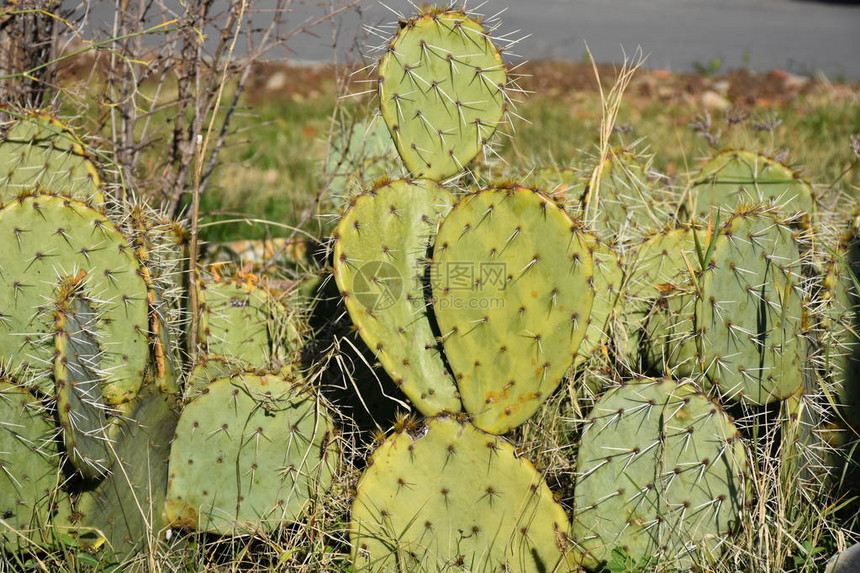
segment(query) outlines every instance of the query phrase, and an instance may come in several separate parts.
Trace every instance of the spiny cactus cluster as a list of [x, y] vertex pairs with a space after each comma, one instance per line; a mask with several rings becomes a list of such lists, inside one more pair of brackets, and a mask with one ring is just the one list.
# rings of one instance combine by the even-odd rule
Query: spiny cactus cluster
[[[753, 486], [765, 467], [777, 467], [782, 481], [799, 496], [814, 496], [829, 479], [838, 458], [820, 455], [829, 446], [818, 435], [838, 418], [823, 397], [846, 391], [853, 365], [843, 352], [853, 335], [853, 285], [834, 275], [833, 257], [821, 254], [836, 242], [825, 229], [810, 185], [776, 160], [748, 151], [727, 150], [709, 161], [684, 191], [673, 189], [651, 167], [651, 158], [632, 147], [607, 150], [586, 169], [537, 169], [529, 177], [534, 189], [509, 181], [464, 190], [453, 186], [493, 132], [508, 100], [503, 72], [488, 80], [489, 63], [499, 56], [479, 22], [456, 10], [429, 9], [402, 23], [379, 63], [379, 109], [411, 179], [382, 180], [352, 200], [334, 232], [333, 272], [356, 330], [391, 378], [426, 419], [423, 423], [401, 421], [371, 456], [357, 489], [350, 528], [354, 561], [361, 570], [566, 570], [580, 566], [596, 570], [620, 552], [642, 566], [658, 569], [705, 567], [716, 561], [751, 517], [750, 506], [775, 502]], [[569, 530], [561, 527], [557, 505], [536, 512], [531, 504], [499, 494], [521, 491], [507, 482], [516, 470], [493, 469], [506, 463], [498, 437], [528, 422], [567, 376], [575, 406], [566, 421], [575, 471]], [[467, 435], [485, 441], [494, 455], [462, 445]], [[514, 530], [522, 520], [528, 521], [528, 551]], [[765, 411], [770, 403], [782, 404], [782, 418], [770, 421]], [[487, 540], [483, 513], [493, 514], [494, 534]], [[470, 89], [474, 115], [458, 112]], [[764, 435], [777, 437], [775, 446], [756, 442]], [[448, 474], [469, 476], [448, 487]], [[495, 546], [501, 536], [509, 543], [504, 551]], [[844, 361], [837, 376], [831, 364]]]
[[[63, 124], [45, 114], [15, 114], [0, 142], [0, 361], [0, 552], [41, 551], [63, 545], [128, 554], [172, 528], [228, 536], [254, 533], [264, 539], [286, 524], [307, 532], [306, 511], [336, 488], [350, 492], [351, 511], [338, 516], [343, 531], [332, 535], [356, 571], [597, 571], [620, 555], [649, 570], [704, 570], [725, 559], [738, 536], [761, 534], [774, 507], [794, 520], [840, 485], [831, 477], [848, 456], [837, 449], [857, 427], [855, 281], [851, 270], [859, 224], [818, 205], [811, 186], [785, 165], [757, 153], [729, 149], [713, 157], [682, 191], [671, 187], [637, 145], [604, 150], [584, 167], [534, 168], [529, 179], [486, 182], [467, 170], [505, 119], [514, 89], [490, 29], [461, 10], [431, 8], [401, 23], [378, 63], [379, 114], [389, 133], [374, 131], [373, 151], [393, 163], [392, 145], [404, 165], [356, 194], [351, 188], [381, 167], [343, 143], [333, 163], [347, 166], [335, 194], [350, 196], [331, 239], [332, 273], [355, 332], [423, 420], [402, 414], [368, 457], [341, 468], [341, 428], [300, 362], [309, 328], [295, 307], [247, 271], [223, 279], [215, 270], [189, 285], [184, 229], [141, 205], [117, 199], [96, 155]], [[539, 413], [555, 409], [554, 454], [568, 460], [561, 471], [531, 462], [544, 454], [519, 438], [542, 430]], [[199, 312], [198, 329], [189, 333], [189, 312]], [[188, 308], [189, 289], [196, 289], [199, 308]], [[193, 361], [180, 350], [193, 347]]]
[[251, 276], [202, 282], [201, 327], [197, 341], [204, 357], [194, 365], [178, 352], [188, 310], [182, 292], [182, 267], [196, 262], [183, 261], [182, 230], [144, 207], [115, 200], [93, 157], [67, 127], [43, 114], [16, 114], [0, 144], [3, 174], [0, 228], [4, 248], [0, 256], [0, 444], [0, 511], [2, 551], [36, 551], [64, 544], [128, 554], [173, 526], [222, 534], [271, 530], [275, 525], [300, 519], [309, 500], [328, 490], [338, 457], [335, 429], [329, 413], [292, 366], [305, 330], [298, 318]]

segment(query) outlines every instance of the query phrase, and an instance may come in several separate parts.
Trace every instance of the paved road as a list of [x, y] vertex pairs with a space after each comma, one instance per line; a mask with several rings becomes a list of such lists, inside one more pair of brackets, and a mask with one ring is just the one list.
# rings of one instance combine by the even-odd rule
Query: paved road
[[[797, 0], [488, 0], [482, 4], [472, 0], [468, 4], [489, 16], [507, 8], [501, 32], [519, 31], [520, 36], [531, 34], [518, 47], [517, 53], [528, 59], [557, 58], [579, 60], [584, 56], [586, 42], [599, 62], [620, 61], [624, 49], [630, 55], [639, 45], [648, 56], [647, 67], [687, 71], [698, 63], [706, 66], [718, 57], [724, 69], [745, 66], [761, 71], [777, 68], [804, 74], [820, 71], [832, 78], [860, 79], [860, 4]], [[317, 29], [318, 37], [306, 35], [292, 39], [293, 59], [319, 61], [332, 58], [331, 27]], [[361, 5], [364, 23], [377, 24], [396, 20], [396, 16], [376, 0], [363, 0]], [[351, 12], [339, 21], [342, 50], [351, 45], [359, 26], [359, 17]], [[321, 9], [310, 5], [302, 6], [297, 1], [291, 22], [298, 23], [321, 13]], [[408, 14], [412, 9], [408, 0], [384, 0], [395, 11]], [[110, 20], [109, 9], [99, 2], [95, 7], [95, 19]], [[257, 0], [257, 4], [265, 4], [267, 0]], [[177, 0], [164, 0], [169, 5]]]
[[[852, 5], [790, 0], [489, 0], [480, 8], [481, 13], [492, 14], [506, 7], [503, 30], [518, 30], [531, 36], [522, 42], [518, 51], [527, 59], [548, 58], [581, 59], [587, 44], [598, 61], [617, 61], [623, 56], [622, 48], [630, 55], [639, 45], [648, 56], [648, 67], [690, 70], [696, 62], [705, 65], [720, 57], [724, 67], [735, 68], [746, 64], [754, 70], [783, 69], [799, 73], [812, 73], [819, 70], [831, 77], [840, 75], [860, 81], [860, 5]], [[369, 20], [382, 18], [388, 11], [378, 5], [368, 6]], [[389, 5], [408, 12], [408, 2], [391, 0]]]

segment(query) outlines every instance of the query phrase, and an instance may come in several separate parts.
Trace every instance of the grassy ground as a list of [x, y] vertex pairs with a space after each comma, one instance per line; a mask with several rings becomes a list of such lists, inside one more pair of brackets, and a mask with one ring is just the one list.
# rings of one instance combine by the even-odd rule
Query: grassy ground
[[[683, 185], [702, 159], [725, 145], [754, 149], [784, 157], [825, 194], [854, 158], [850, 146], [850, 135], [860, 133], [860, 91], [854, 87], [815, 82], [798, 93], [787, 92], [773, 97], [757, 97], [755, 90], [728, 94], [715, 102], [704, 94], [710, 91], [693, 81], [704, 81], [719, 86], [720, 79], [656, 74], [642, 71], [629, 90], [619, 115], [616, 143], [629, 143], [641, 137], [654, 155], [654, 167], [669, 176], [674, 184]], [[315, 88], [290, 94], [257, 94], [236, 122], [237, 132], [223, 156], [224, 162], [215, 176], [215, 188], [203, 197], [202, 208], [205, 213], [223, 213], [225, 219], [240, 216], [293, 225], [313, 215], [305, 226], [317, 235], [325, 233], [325, 215], [335, 209], [327, 197], [318, 205], [313, 201], [326, 185], [325, 161], [335, 108], [350, 117], [365, 117], [374, 113], [373, 102], [366, 99], [336, 99], [335, 82], [327, 80], [318, 77]], [[573, 83], [557, 80], [535, 76], [523, 82], [532, 91], [517, 108], [513, 124], [505, 130], [514, 137], [499, 137], [499, 152], [509, 165], [496, 176], [517, 175], [539, 166], [554, 165], [573, 167], [587, 164], [588, 155], [596, 150], [601, 113], [599, 93], [585, 80]], [[233, 224], [206, 228], [206, 239], [220, 241], [259, 238], [270, 232], [276, 237], [289, 232], [276, 226]], [[688, 125], [708, 111], [714, 146]], [[860, 186], [860, 173], [856, 170], [841, 179], [843, 189]], [[611, 69], [603, 69], [605, 84], [611, 82]], [[590, 79], [591, 69], [576, 71]], [[775, 120], [779, 123], [773, 130], [763, 129]], [[547, 66], [538, 66], [534, 73], [547, 72]], [[715, 105], [731, 105], [727, 110], [719, 110]], [[336, 71], [327, 72], [332, 81]], [[359, 83], [353, 91], [364, 89]]]

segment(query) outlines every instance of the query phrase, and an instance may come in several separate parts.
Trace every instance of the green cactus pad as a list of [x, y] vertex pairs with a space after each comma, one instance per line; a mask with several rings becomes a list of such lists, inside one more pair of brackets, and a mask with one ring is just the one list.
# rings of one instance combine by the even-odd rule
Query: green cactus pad
[[100, 368], [101, 352], [96, 335], [99, 320], [90, 303], [79, 293], [74, 292], [78, 285], [71, 281], [61, 287], [61, 299], [56, 303], [55, 318], [56, 331], [55, 338], [54, 373], [57, 402], [57, 414], [63, 433], [65, 448], [71, 462], [85, 477], [93, 479], [105, 477], [109, 467], [108, 428], [108, 408], [102, 400], [101, 391], [103, 374]]
[[578, 223], [572, 220], [546, 196], [522, 187], [486, 190], [463, 197], [444, 221], [437, 236], [431, 273], [435, 312], [447, 357], [457, 381], [464, 407], [477, 427], [493, 433], [503, 433], [526, 421], [555, 389], [574, 359], [587, 328], [594, 295], [591, 285], [593, 268], [589, 247]]
[[618, 253], [592, 235], [583, 235], [589, 246], [593, 263], [593, 278], [594, 300], [588, 320], [588, 328], [574, 360], [574, 366], [578, 366], [584, 363], [592, 354], [604, 351], [609, 338], [608, 332], [612, 316], [617, 312], [617, 304], [620, 298], [622, 285], [624, 281], [624, 273]]
[[25, 390], [0, 379], [0, 546], [10, 551], [17, 548], [32, 549], [27, 542], [40, 540], [53, 515], [59, 494], [57, 490], [63, 478], [57, 464], [57, 449], [53, 438], [55, 433], [53, 424], [41, 403], [35, 399]]
[[377, 116], [369, 120], [358, 121], [342, 127], [340, 131], [335, 133], [335, 137], [326, 160], [326, 171], [330, 179], [329, 190], [334, 197], [348, 197], [356, 194], [369, 187], [372, 182], [383, 177], [400, 177], [404, 172], [396, 149], [384, 122]]
[[545, 167], [536, 169], [523, 178], [523, 184], [540, 190], [565, 202], [574, 201], [578, 204], [587, 183], [578, 170], [570, 168], [563, 168]]
[[201, 307], [200, 340], [205, 343], [208, 353], [241, 360], [256, 367], [265, 367], [273, 360], [285, 360], [299, 345], [300, 337], [298, 325], [294, 323], [294, 318], [280, 302], [264, 288], [251, 283], [230, 280], [226, 282], [201, 282]]
[[[638, 301], [641, 308], [648, 308], [666, 289], [665, 285], [680, 285], [689, 282], [690, 271], [699, 271], [698, 261], [693, 232], [690, 228], [680, 228], [657, 233], [643, 241], [636, 252], [627, 286], [627, 297], [633, 301]], [[705, 240], [700, 232], [701, 246], [706, 249]]]
[[216, 380], [229, 377], [242, 372], [248, 368], [247, 363], [221, 356], [204, 355], [200, 357], [198, 361], [193, 367], [185, 381], [183, 395], [185, 399], [193, 398], [201, 394], [210, 383]]
[[[659, 308], [657, 301], [667, 293], [690, 282], [691, 271], [698, 270], [698, 260], [692, 230], [687, 227], [659, 232], [646, 239], [631, 255], [632, 260], [622, 293], [621, 308], [621, 319], [614, 333], [615, 344], [620, 354], [630, 361], [633, 371], [640, 371], [642, 358], [648, 359], [648, 352], [643, 356], [643, 334], [647, 324]], [[651, 349], [651, 358], [660, 353], [655, 349]]]
[[586, 218], [602, 238], [615, 242], [621, 240], [628, 241], [643, 236], [645, 230], [659, 228], [672, 218], [672, 197], [656, 180], [659, 176], [651, 171], [651, 156], [642, 155], [632, 150], [622, 148], [611, 150], [607, 157], [594, 168], [584, 194]]
[[[853, 246], [839, 245], [826, 262], [826, 270], [818, 298], [822, 303], [820, 315], [818, 346], [823, 349], [824, 370], [825, 378], [835, 393], [835, 399], [839, 406], [839, 425], [852, 429], [854, 433], [860, 433], [860, 340], [858, 336], [858, 318], [857, 291], [849, 261], [857, 256], [858, 245], [854, 242]], [[852, 438], [844, 436], [838, 442]]]
[[105, 403], [116, 404], [132, 399], [140, 386], [148, 355], [147, 333], [148, 329], [147, 289], [130, 247], [105, 217], [81, 203], [59, 197], [40, 195], [23, 198], [0, 209], [0, 243], [6, 247], [0, 256], [0, 361], [12, 369], [22, 368], [41, 378], [38, 382], [43, 393], [53, 395], [53, 384], [47, 374], [53, 359], [53, 319], [45, 302], [53, 299], [60, 278], [85, 273], [83, 289], [87, 296], [98, 304], [95, 310], [100, 318], [97, 330], [102, 350], [100, 367], [104, 374], [102, 392]]
[[733, 215], [721, 230], [708, 269], [700, 279], [702, 296], [697, 311], [697, 343], [700, 347], [701, 363], [710, 384], [717, 385], [723, 396], [757, 404], [783, 399], [795, 393], [803, 385], [803, 371], [806, 350], [803, 331], [800, 255], [792, 230], [780, 218], [759, 208], [752, 208]]
[[359, 482], [351, 516], [350, 533], [353, 561], [357, 571], [386, 572], [391, 571], [430, 572], [467, 570], [473, 572], [515, 571], [519, 573], [554, 571], [566, 557], [568, 521], [564, 511], [531, 463], [517, 455], [512, 445], [503, 439], [483, 433], [469, 424], [445, 417], [426, 420], [426, 429], [415, 436], [405, 431], [391, 436], [373, 453]]
[[775, 160], [753, 152], [728, 150], [717, 155], [704, 166], [693, 184], [691, 198], [694, 206], [693, 211], [698, 217], [707, 218], [713, 209], [719, 207], [723, 213], [728, 213], [745, 203], [766, 203], [772, 201], [781, 206], [783, 213], [792, 213], [799, 212], [809, 217], [816, 211], [811, 187], [788, 168]]
[[168, 521], [176, 526], [222, 534], [248, 533], [273, 530], [282, 524], [300, 519], [309, 500], [325, 492], [330, 486], [338, 455], [331, 420], [321, 404], [289, 379], [278, 375], [261, 376], [246, 374], [214, 382], [183, 410], [170, 454], [169, 488], [166, 509]]
[[104, 196], [99, 189], [99, 178], [97, 170], [88, 157], [80, 141], [69, 128], [56, 119], [44, 114], [36, 113], [0, 126], [0, 194], [0, 205], [14, 201], [20, 194], [42, 189], [49, 189], [83, 202], [97, 204], [104, 203]]
[[594, 570], [616, 550], [623, 550], [637, 563], [643, 561], [669, 569], [673, 564], [685, 570], [693, 563], [709, 560], [718, 548], [726, 544], [729, 533], [738, 519], [744, 501], [746, 462], [745, 452], [733, 422], [718, 406], [699, 393], [692, 384], [661, 379], [644, 380], [608, 390], [593, 409], [583, 430], [578, 454], [572, 535], [581, 552], [581, 564]]
[[335, 232], [334, 275], [351, 317], [363, 339], [395, 382], [422, 414], [430, 416], [446, 411], [457, 412], [461, 408], [455, 384], [445, 366], [427, 316], [423, 279], [426, 267], [424, 263], [439, 220], [450, 208], [453, 198], [436, 183], [426, 180], [411, 182], [400, 180], [377, 188], [359, 196], [340, 222]]
[[462, 12], [433, 9], [401, 24], [379, 64], [379, 95], [381, 112], [400, 155], [411, 174], [416, 177], [441, 180], [459, 173], [483, 148], [502, 120], [505, 111], [507, 74], [501, 55], [482, 26]]
[[96, 490], [83, 493], [78, 499], [70, 516], [66, 520], [69, 534], [75, 537], [78, 545], [89, 550], [101, 548], [112, 554], [126, 556], [151, 547], [150, 543], [163, 538], [161, 534], [166, 525], [164, 518], [164, 502], [167, 489], [168, 458], [178, 418], [173, 396], [153, 392], [147, 388], [132, 402], [122, 406], [129, 414], [117, 423], [115, 440], [112, 445], [112, 463], [109, 476], [101, 482]]

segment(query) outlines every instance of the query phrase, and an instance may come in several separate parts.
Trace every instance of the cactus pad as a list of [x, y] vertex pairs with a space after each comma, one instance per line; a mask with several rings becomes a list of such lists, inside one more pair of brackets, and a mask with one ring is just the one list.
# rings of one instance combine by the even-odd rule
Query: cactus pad
[[709, 267], [700, 280], [702, 295], [697, 312], [697, 342], [700, 346], [701, 362], [710, 383], [716, 385], [724, 396], [757, 404], [783, 399], [796, 392], [803, 384], [802, 370], [806, 351], [803, 332], [800, 254], [791, 229], [776, 216], [756, 207], [733, 214], [721, 230]]
[[377, 188], [358, 197], [335, 231], [334, 266], [335, 277], [351, 317], [363, 339], [395, 382], [424, 415], [434, 415], [446, 411], [460, 411], [460, 404], [456, 387], [444, 364], [427, 315], [423, 279], [426, 268], [424, 262], [439, 220], [450, 208], [453, 198], [434, 182], [423, 180], [412, 182], [401, 180]]
[[261, 376], [246, 374], [214, 382], [183, 410], [170, 454], [169, 486], [166, 507], [168, 521], [178, 526], [221, 534], [246, 533], [257, 531], [271, 531], [285, 522], [299, 520], [309, 499], [326, 491], [330, 485], [338, 454], [331, 420], [320, 403], [289, 379], [278, 375]]
[[775, 202], [786, 213], [798, 212], [810, 216], [816, 211], [811, 187], [787, 167], [775, 160], [753, 152], [728, 150], [721, 153], [710, 160], [702, 169], [694, 184], [692, 191], [692, 199], [695, 206], [693, 212], [699, 217], [707, 218], [712, 209], [718, 207], [725, 213], [731, 212], [743, 203], [757, 202], [762, 203]]
[[96, 490], [84, 492], [77, 500], [69, 519], [69, 532], [76, 536], [78, 545], [91, 550], [104, 545], [110, 553], [126, 556], [145, 548], [153, 534], [157, 539], [165, 525], [163, 508], [167, 487], [168, 456], [178, 417], [172, 396], [153, 392], [146, 387], [133, 402], [122, 405], [128, 415], [116, 423], [115, 440], [112, 444], [112, 462], [109, 476], [101, 482]]
[[592, 410], [584, 427], [577, 462], [577, 478], [572, 535], [582, 551], [581, 561], [587, 567], [596, 568], [616, 549], [621, 549], [638, 562], [643, 559], [666, 566], [674, 562], [686, 569], [694, 562], [699, 562], [725, 543], [742, 507], [746, 466], [745, 452], [733, 422], [718, 406], [699, 393], [691, 384], [661, 379], [640, 381], [608, 390]]
[[58, 484], [63, 480], [57, 465], [57, 449], [53, 439], [54, 433], [53, 423], [44, 411], [44, 407], [25, 390], [0, 379], [0, 546], [0, 548], [13, 549], [19, 546], [26, 546], [25, 540], [39, 540], [53, 513]]
[[432, 9], [402, 24], [392, 40], [379, 64], [379, 95], [381, 112], [400, 155], [411, 174], [416, 177], [440, 180], [459, 173], [483, 148], [502, 120], [505, 110], [507, 74], [501, 55], [482, 26], [462, 12]]
[[358, 571], [384, 572], [398, 570], [417, 572], [457, 571], [466, 569], [473, 572], [516, 571], [520, 573], [555, 571], [567, 551], [567, 517], [538, 473], [528, 461], [516, 455], [513, 446], [501, 438], [483, 433], [472, 426], [449, 417], [427, 419], [426, 429], [415, 436], [406, 431], [392, 435], [374, 452], [359, 482], [352, 512], [350, 531], [354, 563]]
[[56, 331], [55, 338], [54, 373], [57, 402], [57, 414], [63, 433], [65, 448], [73, 465], [87, 478], [104, 478], [109, 466], [108, 429], [108, 408], [102, 400], [101, 389], [103, 374], [100, 369], [101, 352], [96, 335], [98, 319], [89, 302], [79, 293], [75, 292], [78, 285], [76, 280], [61, 280], [60, 298], [56, 303], [55, 318]]
[[249, 282], [232, 281], [201, 283], [201, 320], [200, 325], [201, 339], [206, 345], [208, 353], [241, 360], [250, 365], [258, 367], [265, 367], [274, 359], [284, 359], [299, 345], [299, 328], [292, 322], [293, 318], [278, 300], [266, 290]]
[[46, 310], [46, 301], [53, 300], [60, 278], [86, 274], [82, 288], [88, 297], [97, 303], [94, 309], [100, 318], [97, 325], [99, 342], [102, 347], [100, 368], [105, 374], [102, 392], [105, 403], [117, 404], [131, 399], [140, 386], [148, 354], [147, 334], [148, 328], [147, 290], [130, 247], [105, 217], [81, 203], [55, 196], [40, 195], [23, 198], [0, 209], [0, 243], [6, 247], [0, 255], [0, 359], [13, 369], [22, 367], [36, 375], [43, 374], [40, 384], [46, 394], [53, 395], [53, 387], [46, 375], [53, 358], [53, 319]]
[[43, 189], [56, 190], [64, 195], [86, 203], [104, 204], [104, 196], [99, 190], [99, 178], [97, 170], [88, 157], [81, 142], [69, 128], [56, 119], [44, 114], [34, 114], [14, 121], [4, 126], [0, 124], [0, 205], [14, 201], [20, 194]]
[[624, 272], [618, 255], [612, 248], [601, 242], [596, 237], [585, 234], [591, 254], [593, 263], [593, 278], [594, 300], [592, 308], [588, 318], [588, 328], [580, 346], [573, 364], [578, 366], [586, 361], [594, 352], [602, 352], [605, 347], [609, 337], [608, 332], [612, 316], [617, 312], [616, 305], [619, 300], [622, 285], [624, 281]]
[[335, 133], [335, 137], [326, 160], [326, 173], [332, 179], [329, 188], [333, 197], [349, 197], [365, 189], [374, 181], [382, 177], [399, 177], [404, 171], [391, 137], [383, 121], [377, 116], [369, 120], [359, 121], [343, 126], [340, 131]]
[[528, 419], [554, 390], [574, 359], [587, 327], [594, 296], [591, 286], [593, 267], [588, 245], [579, 226], [547, 197], [524, 187], [480, 191], [461, 200], [443, 222], [436, 240], [431, 276], [435, 311], [449, 363], [453, 369], [464, 407], [477, 427], [493, 433], [504, 433]]

